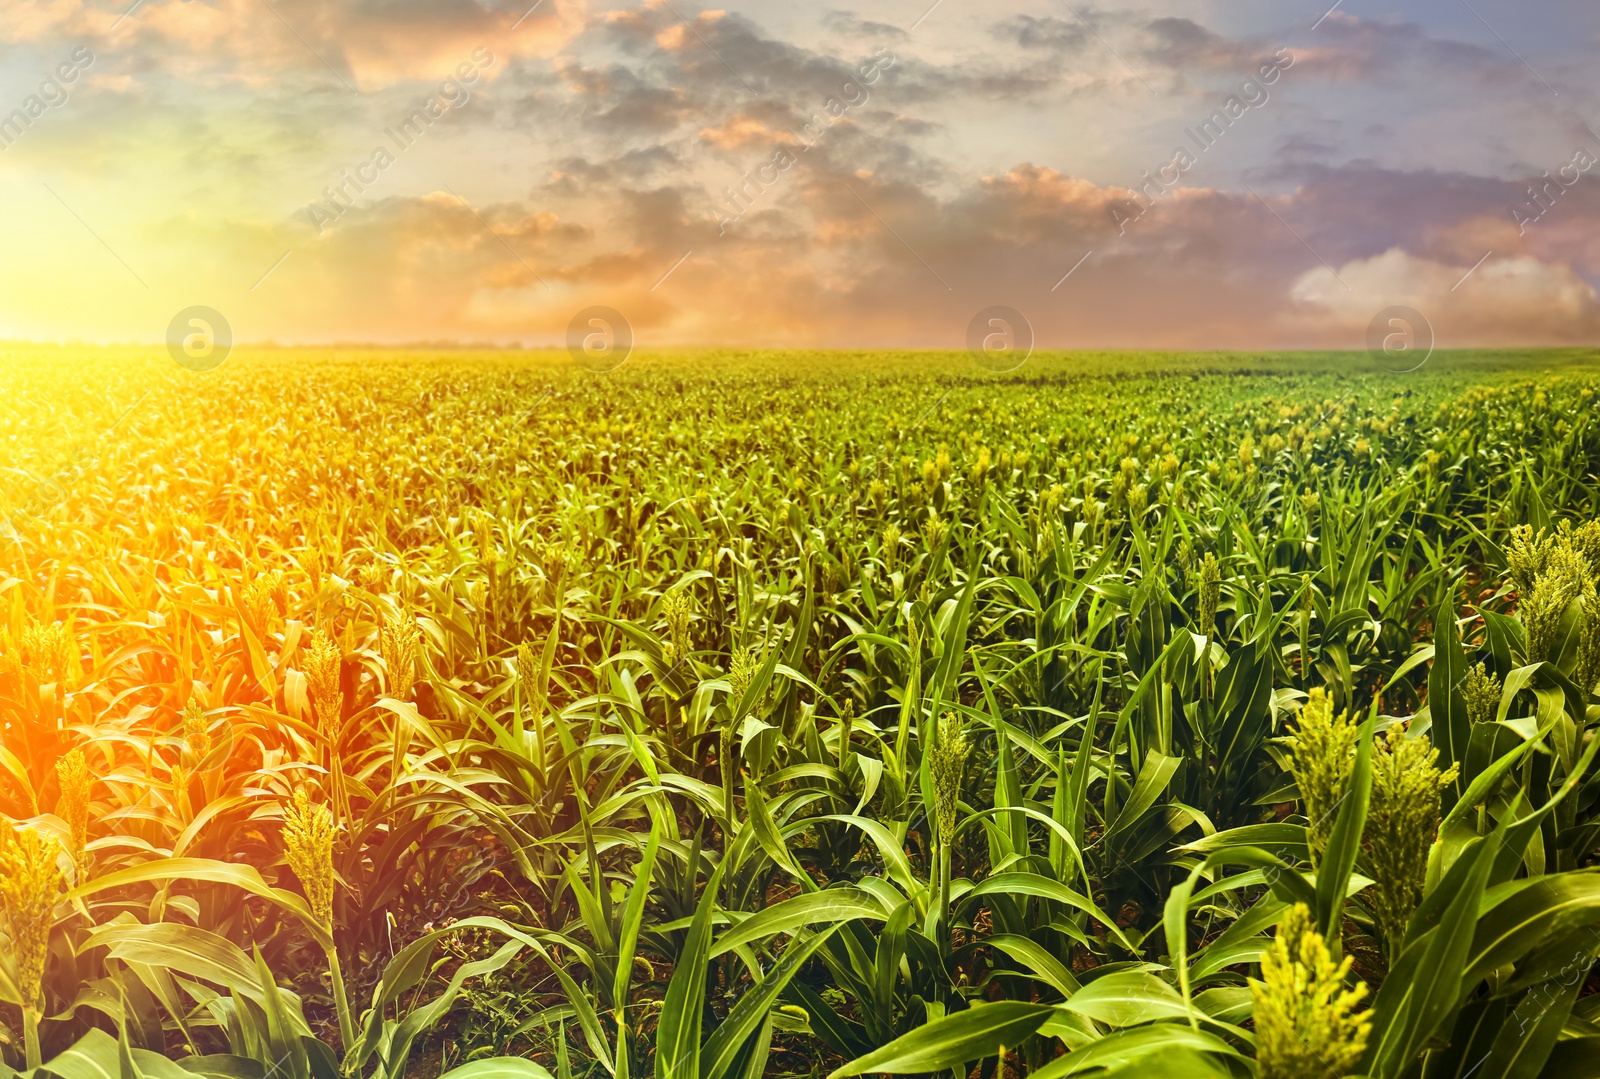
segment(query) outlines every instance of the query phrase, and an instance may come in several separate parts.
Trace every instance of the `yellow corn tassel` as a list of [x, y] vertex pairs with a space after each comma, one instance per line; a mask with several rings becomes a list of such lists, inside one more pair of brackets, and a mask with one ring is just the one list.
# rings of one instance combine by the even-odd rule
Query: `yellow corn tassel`
[[13, 829], [9, 824], [0, 823], [0, 901], [14, 958], [18, 988], [24, 1001], [23, 1011], [28, 1068], [41, 1064], [37, 1026], [42, 1017], [42, 984], [49, 953], [49, 938], [62, 878], [58, 863], [60, 845], [55, 839], [30, 828]]
[[68, 826], [71, 839], [70, 853], [75, 864], [82, 865], [87, 842], [89, 804], [94, 778], [90, 772], [83, 751], [74, 747], [55, 763], [60, 790], [56, 813]]
[[332, 909], [334, 886], [333, 848], [335, 835], [332, 814], [326, 805], [311, 802], [304, 790], [295, 792], [291, 801], [285, 805], [282, 838], [288, 865], [300, 881], [316, 921], [331, 932], [333, 924]]
[[1262, 956], [1260, 980], [1249, 979], [1253, 999], [1259, 1079], [1328, 1079], [1347, 1075], [1360, 1063], [1371, 1028], [1371, 1011], [1356, 1011], [1367, 994], [1366, 985], [1345, 986], [1352, 960], [1348, 956], [1335, 965], [1306, 905], [1298, 903], [1280, 923], [1272, 949]]

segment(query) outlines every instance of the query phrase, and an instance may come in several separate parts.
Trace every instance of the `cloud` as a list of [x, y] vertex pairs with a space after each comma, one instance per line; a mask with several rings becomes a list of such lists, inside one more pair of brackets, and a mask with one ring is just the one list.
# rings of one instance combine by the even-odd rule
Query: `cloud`
[[[770, 145], [779, 142], [793, 144], [799, 141], [797, 136], [782, 127], [776, 129], [768, 124], [767, 119], [751, 111], [736, 114], [718, 125], [704, 128], [698, 134], [702, 142], [721, 150], [733, 150], [742, 149], [753, 144]], [[792, 116], [784, 116], [782, 120], [791, 120]]]
[[[3, 32], [13, 65], [48, 68], [66, 45], [90, 42], [98, 59], [70, 101], [0, 157], [0, 187], [13, 197], [50, 181], [158, 287], [189, 294], [237, 279], [241, 292], [291, 251], [259, 290], [205, 298], [239, 314], [240, 335], [286, 340], [487, 338], [557, 341], [578, 307], [601, 302], [627, 312], [644, 343], [960, 345], [971, 313], [994, 302], [1024, 309], [1045, 345], [1183, 347], [1358, 346], [1377, 307], [1413, 300], [1460, 340], [1579, 340], [1594, 333], [1594, 283], [1600, 280], [1600, 170], [1546, 198], [1540, 219], [1524, 226], [1510, 212], [1570, 158], [1586, 96], [1560, 78], [1572, 65], [1527, 48], [1564, 97], [1533, 113], [1525, 95], [1547, 93], [1514, 56], [1416, 21], [1375, 21], [1335, 12], [1302, 44], [1269, 106], [1127, 229], [1113, 220], [1137, 195], [1120, 185], [1170, 158], [1171, 140], [1240, 85], [1281, 43], [1168, 0], [1066, 13], [1004, 0], [979, 12], [942, 8], [913, 34], [853, 8], [816, 11], [749, 4], [723, 12], [657, 0], [612, 7], [572, 0], [149, 0], [113, 30], [121, 9], [60, 0], [26, 6]], [[494, 56], [471, 94], [319, 235], [306, 209], [481, 46]], [[0, 315], [76, 328], [89, 297], [64, 269], [54, 278], [25, 268], [54, 259], [71, 218], [53, 204], [49, 218], [19, 226], [11, 268], [0, 270]], [[894, 61], [871, 80], [861, 70], [884, 57]]]
[[997, 39], [1024, 49], [1046, 50], [1058, 56], [1080, 52], [1093, 43], [1093, 39], [1083, 25], [1048, 16], [1041, 18], [1023, 14], [995, 22], [990, 32]]
[[[608, 163], [568, 162], [586, 199], [603, 198], [610, 209], [600, 230], [520, 202], [470, 207], [449, 195], [385, 199], [356, 213], [306, 250], [303, 266], [280, 283], [306, 298], [304, 318], [326, 337], [353, 336], [382, 310], [405, 312], [386, 327], [398, 341], [432, 334], [557, 341], [573, 311], [595, 302], [618, 308], [632, 321], [642, 344], [962, 345], [966, 319], [991, 302], [1017, 306], [1032, 320], [1042, 347], [1362, 347], [1368, 321], [1383, 307], [1404, 303], [1428, 314], [1443, 344], [1572, 343], [1600, 332], [1600, 305], [1593, 289], [1574, 268], [1530, 253], [1491, 257], [1458, 287], [1475, 257], [1426, 256], [1394, 246], [1323, 266], [1283, 224], [1290, 220], [1314, 234], [1317, 214], [1339, 204], [1323, 189], [1361, 180], [1333, 174], [1270, 203], [1212, 188], [1183, 188], [1120, 233], [1110, 214], [1135, 193], [1025, 163], [939, 198], [919, 185], [823, 156], [798, 164], [726, 235], [701, 212], [694, 185], [637, 186]], [[1433, 222], [1438, 235], [1499, 239], [1498, 224], [1480, 215]], [[342, 289], [360, 266], [376, 262], [390, 267], [379, 288]], [[541, 197], [560, 191], [560, 178]]]
[[823, 19], [823, 25], [833, 33], [866, 41], [907, 41], [910, 35], [900, 28], [892, 25], [872, 20], [863, 19], [854, 13], [844, 10], [835, 9], [827, 12]]
[[465, 56], [481, 46], [509, 57], [553, 56], [580, 31], [586, 20], [581, 6], [568, 0], [543, 0], [534, 12], [470, 0], [399, 0], [381, 5], [317, 0], [153, 0], [112, 10], [90, 7], [79, 0], [61, 0], [42, 9], [37, 5], [7, 33], [16, 40], [71, 39], [89, 41], [108, 54], [155, 54], [185, 77], [239, 81], [250, 86], [300, 70], [317, 79], [338, 75], [362, 92], [381, 89], [410, 80], [431, 80], [446, 74]]
[[1365, 325], [1377, 311], [1396, 304], [1416, 308], [1431, 322], [1440, 347], [1472, 345], [1566, 345], [1592, 343], [1600, 333], [1600, 300], [1594, 288], [1566, 266], [1548, 264], [1530, 256], [1493, 259], [1478, 267], [1444, 264], [1393, 248], [1371, 258], [1344, 263], [1335, 274], [1327, 269], [1310, 270], [1298, 278], [1291, 289], [1292, 300], [1305, 306], [1312, 318], [1326, 318], [1330, 325], [1352, 328]]
[[1194, 69], [1248, 74], [1273, 54], [1279, 46], [1257, 39], [1229, 39], [1187, 18], [1171, 16], [1155, 19], [1145, 28], [1156, 43], [1145, 51], [1146, 57], [1178, 70]]

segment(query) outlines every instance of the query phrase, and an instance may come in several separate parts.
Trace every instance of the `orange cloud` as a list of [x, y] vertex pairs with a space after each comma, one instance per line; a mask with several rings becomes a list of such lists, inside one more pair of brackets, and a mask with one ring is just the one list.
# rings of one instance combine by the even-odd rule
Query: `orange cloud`
[[741, 113], [716, 126], [703, 128], [699, 133], [701, 140], [720, 149], [729, 150], [742, 148], [757, 143], [768, 145], [780, 142], [792, 144], [797, 140], [786, 131], [773, 131], [764, 121], [746, 113]]
[[537, 7], [496, 9], [467, 5], [438, 9], [420, 5], [398, 15], [392, 6], [377, 12], [357, 5], [310, 0], [218, 0], [214, 3], [147, 0], [128, 11], [89, 7], [81, 0], [61, 0], [47, 5], [24, 5], [19, 13], [8, 12], [7, 40], [35, 42], [57, 38], [92, 42], [99, 52], [126, 52], [143, 43], [160, 43], [163, 64], [177, 74], [258, 86], [287, 71], [333, 72], [363, 93], [406, 81], [444, 79], [467, 56], [480, 46], [506, 58], [555, 56], [581, 32], [589, 20], [581, 0], [541, 0]]

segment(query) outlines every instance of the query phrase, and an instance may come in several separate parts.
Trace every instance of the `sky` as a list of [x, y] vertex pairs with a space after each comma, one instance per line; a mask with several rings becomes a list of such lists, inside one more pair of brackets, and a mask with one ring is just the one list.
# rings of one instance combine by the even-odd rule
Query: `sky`
[[1040, 348], [1361, 348], [1378, 313], [1401, 304], [1423, 314], [1439, 347], [1592, 344], [1600, 338], [1600, 9], [1592, 0], [1204, 1], [1090, 4], [1087, 0], [891, 0], [854, 6], [750, 0], [707, 9], [688, 1], [509, 0], [8, 0], [0, 42], [0, 340], [160, 342], [175, 314], [199, 304], [221, 312], [238, 342], [563, 342], [578, 313], [598, 304], [622, 313], [638, 345], [962, 348], [977, 313], [1000, 304], [1023, 314]]

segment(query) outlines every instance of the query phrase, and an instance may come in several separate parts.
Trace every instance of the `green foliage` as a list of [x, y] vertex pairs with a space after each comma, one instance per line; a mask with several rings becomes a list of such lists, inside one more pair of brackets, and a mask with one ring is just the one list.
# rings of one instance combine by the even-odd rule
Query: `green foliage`
[[1600, 1034], [1586, 980], [1600, 939], [1597, 574], [1595, 380], [1580, 363], [1533, 378], [1458, 356], [1405, 380], [1352, 377], [1337, 358], [1047, 356], [1000, 380], [927, 356], [650, 356], [604, 380], [557, 368], [542, 356], [240, 354], [236, 364], [183, 384], [145, 357], [91, 357], [72, 379], [49, 357], [17, 357], [0, 372], [0, 433], [18, 453], [0, 488], [8, 523], [0, 619], [0, 814], [60, 845], [61, 897], [28, 927], [45, 945], [40, 1014], [25, 1023], [16, 919], [0, 949], [0, 1020], [34, 1042], [0, 1045], [5, 1066], [49, 1074], [396, 1079], [446, 1070], [453, 1079], [905, 1073], [1247, 1075], [1561, 1075]]

